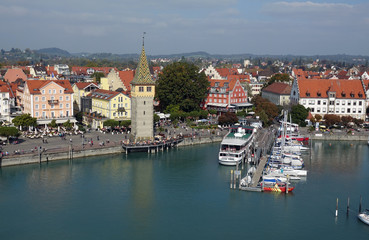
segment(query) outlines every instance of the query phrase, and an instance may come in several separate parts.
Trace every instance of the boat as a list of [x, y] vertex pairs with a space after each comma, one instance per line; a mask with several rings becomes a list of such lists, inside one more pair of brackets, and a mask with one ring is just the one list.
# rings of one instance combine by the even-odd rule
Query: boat
[[[269, 184], [265, 183], [264, 186], [261, 182], [261, 186], [263, 190], [264, 191], [281, 192], [286, 192], [286, 183], [281, 183]], [[288, 186], [288, 192], [292, 192], [293, 191], [295, 187], [291, 186]]]
[[242, 160], [246, 158], [249, 154], [250, 149], [254, 139], [256, 128], [249, 126], [236, 125], [236, 126], [231, 127], [229, 132], [223, 139], [220, 145], [219, 158], [219, 164], [230, 166], [233, 166], [241, 163]]
[[358, 218], [363, 222], [368, 225], [369, 225], [369, 211], [367, 208], [365, 211], [358, 214]]

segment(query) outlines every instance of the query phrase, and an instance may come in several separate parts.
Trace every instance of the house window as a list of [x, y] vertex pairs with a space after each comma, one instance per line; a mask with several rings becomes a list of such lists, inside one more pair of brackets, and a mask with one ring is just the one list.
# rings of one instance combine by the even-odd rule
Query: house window
[[48, 92], [50, 95], [52, 93], [51, 89], [49, 89]]
[[37, 109], [39, 109], [39, 105], [37, 103], [35, 106], [35, 109], [39, 110]]
[[144, 92], [144, 87], [139, 87], [139, 92]]
[[356, 106], [356, 101], [353, 101], [353, 105]]
[[343, 107], [341, 110], [341, 113], [345, 113], [345, 111]]
[[351, 109], [349, 107], [347, 110], [347, 113], [350, 113], [351, 111]]
[[339, 108], [336, 108], [336, 113], [339, 113]]
[[45, 90], [42, 90], [42, 94], [45, 94]]
[[60, 95], [62, 92], [62, 90], [59, 90]]
[[351, 101], [347, 101], [347, 105], [350, 106], [351, 105]]
[[42, 117], [46, 117], [46, 112], [42, 112]]
[[336, 105], [339, 105], [340, 104], [339, 100], [336, 100]]
[[42, 97], [42, 101], [46, 101], [46, 98], [44, 97]]
[[51, 109], [54, 109], [54, 104], [51, 104]]
[[60, 101], [63, 101], [63, 97], [61, 95], [59, 98]]
[[59, 108], [63, 108], [63, 104], [61, 102], [59, 105]]
[[69, 104], [67, 102], [66, 107], [67, 108], [69, 108]]
[[323, 105], [326, 105], [327, 103], [327, 101], [323, 101]]
[[330, 106], [331, 105], [334, 105], [334, 101], [329, 101]]
[[318, 105], [321, 105], [321, 101], [319, 99], [317, 102]]
[[361, 113], [362, 112], [361, 109], [358, 109], [358, 113]]
[[113, 114], [114, 118], [116, 115], [115, 111]]
[[352, 111], [354, 113], [356, 113], [356, 108], [353, 108]]
[[44, 104], [42, 104], [42, 109], [46, 109], [46, 105]]
[[35, 112], [35, 116], [38, 117], [39, 116], [39, 112]]
[[357, 102], [359, 103], [359, 106], [362, 106], [362, 101]]
[[68, 118], [69, 114], [69, 111], [66, 111], [66, 115]]
[[63, 111], [60, 111], [59, 114], [60, 117], [63, 117]]
[[116, 104], [113, 104], [113, 108], [116, 108]]
[[39, 97], [37, 95], [35, 98], [36, 103], [37, 102], [39, 101]]
[[147, 92], [151, 92], [152, 87], [147, 87]]
[[56, 94], [56, 90], [54, 88], [53, 90], [53, 94]]
[[342, 105], [345, 105], [345, 100], [342, 100], [341, 104], [342, 102]]
[[69, 96], [66, 96], [66, 101], [69, 101]]

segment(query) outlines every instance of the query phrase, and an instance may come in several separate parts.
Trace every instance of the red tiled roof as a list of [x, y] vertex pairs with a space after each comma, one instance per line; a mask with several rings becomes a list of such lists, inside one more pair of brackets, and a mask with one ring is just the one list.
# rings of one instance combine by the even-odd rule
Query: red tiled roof
[[219, 73], [221, 77], [227, 77], [229, 75], [234, 75], [238, 74], [238, 70], [235, 68], [216, 68], [217, 72]]
[[80, 88], [80, 90], [85, 88], [92, 84], [93, 86], [94, 84], [97, 88], [99, 86], [95, 83], [87, 82], [78, 82], [74, 84], [76, 85], [79, 90]]
[[9, 82], [13, 82], [17, 80], [19, 78], [24, 79], [22, 80], [27, 80], [27, 76], [26, 75], [23, 71], [22, 69], [18, 68], [11, 68], [13, 69], [8, 69], [4, 76], [4, 79]]
[[135, 70], [127, 70], [123, 71], [119, 71], [118, 74], [119, 72], [119, 77], [121, 80], [123, 84], [127, 89], [127, 91], [130, 91], [130, 84], [133, 79], [135, 74]]
[[274, 82], [276, 83], [273, 83], [262, 90], [264, 92], [269, 92], [278, 94], [283, 95], [289, 95], [291, 92], [292, 87], [289, 85], [285, 83], [278, 82]]
[[30, 94], [41, 94], [40, 89], [42, 88], [51, 82], [53, 82], [59, 85], [64, 88], [64, 93], [73, 93], [73, 90], [69, 81], [67, 80], [28, 80], [24, 83], [27, 85], [30, 92]]
[[[336, 98], [351, 99], [365, 99], [365, 95], [364, 90], [362, 84], [360, 80], [335, 79], [308, 79], [298, 78], [298, 85], [301, 98], [328, 98], [328, 92], [336, 92]], [[361, 96], [358, 95], [361, 94]]]

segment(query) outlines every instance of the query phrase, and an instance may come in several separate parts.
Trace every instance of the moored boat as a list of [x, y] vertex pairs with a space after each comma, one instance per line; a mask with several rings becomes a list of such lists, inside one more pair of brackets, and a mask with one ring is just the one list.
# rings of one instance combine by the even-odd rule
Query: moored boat
[[223, 139], [220, 146], [219, 157], [219, 163], [223, 165], [233, 166], [239, 164], [245, 158], [249, 155], [250, 148], [252, 143], [254, 139], [255, 128], [250, 126], [243, 126], [239, 125], [237, 126], [231, 127], [229, 132]]
[[367, 208], [367, 210], [358, 214], [358, 218], [363, 222], [368, 225], [369, 225], [369, 211]]
[[[263, 190], [264, 191], [281, 192], [286, 192], [286, 183], [282, 183], [268, 184], [264, 184], [264, 187], [262, 183], [261, 182], [261, 186]], [[295, 187], [292, 186], [288, 186], [288, 192], [292, 192], [293, 191]]]

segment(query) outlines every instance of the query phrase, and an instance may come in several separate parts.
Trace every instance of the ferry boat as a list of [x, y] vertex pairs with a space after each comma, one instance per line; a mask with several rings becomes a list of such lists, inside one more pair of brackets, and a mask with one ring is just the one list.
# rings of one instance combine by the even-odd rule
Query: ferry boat
[[231, 127], [229, 132], [223, 139], [220, 146], [219, 157], [219, 163], [223, 165], [233, 166], [241, 163], [242, 160], [247, 157], [254, 139], [256, 128], [249, 126], [236, 125], [236, 126]]

